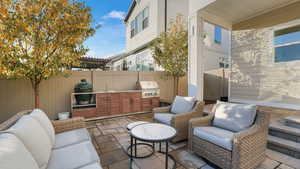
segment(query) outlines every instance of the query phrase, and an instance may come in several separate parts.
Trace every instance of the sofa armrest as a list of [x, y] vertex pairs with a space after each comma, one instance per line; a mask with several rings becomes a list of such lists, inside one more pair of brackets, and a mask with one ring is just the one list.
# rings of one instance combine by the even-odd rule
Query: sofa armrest
[[56, 133], [59, 133], [72, 130], [81, 128], [85, 128], [86, 126], [84, 118], [80, 117], [74, 117], [76, 118], [72, 118], [67, 120], [58, 120], [52, 121], [52, 123], [54, 127]]
[[191, 152], [192, 150], [192, 142], [193, 132], [193, 128], [203, 126], [210, 126], [212, 123], [212, 119], [213, 121], [214, 114], [210, 114], [207, 116], [195, 118], [190, 119], [189, 121], [188, 132], [189, 130], [188, 137], [188, 148]]
[[167, 107], [163, 107], [153, 108], [153, 113], [165, 113], [170, 112], [171, 108], [171, 106], [165, 106]]

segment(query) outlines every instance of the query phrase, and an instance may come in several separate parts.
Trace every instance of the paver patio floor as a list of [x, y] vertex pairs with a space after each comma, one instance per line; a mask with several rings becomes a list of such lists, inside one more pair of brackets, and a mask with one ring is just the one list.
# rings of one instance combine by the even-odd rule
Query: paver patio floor
[[[136, 121], [145, 121], [152, 122], [153, 113], [148, 113], [146, 114], [142, 114], [131, 116], [114, 118], [89, 122], [88, 125], [89, 132], [90, 132], [93, 139], [93, 143], [95, 146], [100, 157], [102, 166], [105, 167], [102, 169], [129, 169], [130, 163], [129, 158], [125, 152], [127, 148], [130, 144], [130, 138], [128, 133], [126, 129], [127, 124]], [[200, 157], [195, 155], [187, 150], [186, 142], [181, 142], [174, 144], [171, 143], [170, 148], [170, 152], [176, 160], [176, 169], [206, 169], [217, 168]], [[279, 153], [268, 150], [267, 153], [267, 158], [263, 164], [256, 169], [291, 169], [298, 168], [297, 165], [298, 161], [294, 161], [289, 158]], [[165, 156], [159, 153], [155, 153], [155, 154], [148, 158], [140, 159], [134, 159], [132, 166], [133, 169], [164, 169]], [[141, 154], [148, 153], [152, 150], [147, 147], [139, 147], [138, 152]], [[172, 166], [172, 162], [173, 161], [169, 160], [170, 164], [169, 166]], [[158, 146], [155, 147], [158, 149]], [[286, 157], [284, 160], [283, 157]], [[162, 147], [164, 148], [164, 144]]]

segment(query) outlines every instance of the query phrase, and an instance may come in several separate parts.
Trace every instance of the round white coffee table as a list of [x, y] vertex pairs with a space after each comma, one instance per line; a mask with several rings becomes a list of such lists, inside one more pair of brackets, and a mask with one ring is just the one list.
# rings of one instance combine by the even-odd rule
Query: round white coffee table
[[[134, 139], [133, 144], [131, 144], [128, 148], [127, 146], [127, 150], [126, 152], [129, 157], [131, 157], [131, 156], [135, 158], [145, 158], [149, 157], [153, 155], [155, 151], [154, 142], [153, 144], [143, 143], [137, 143], [137, 139]], [[147, 146], [151, 148], [152, 150], [153, 151], [145, 155], [138, 155], [138, 152], [137, 147], [139, 146]], [[139, 125], [148, 123], [150, 122], [141, 121], [138, 121], [130, 123], [127, 125], [127, 130], [129, 131], [133, 128]], [[134, 150], [132, 150], [132, 145], [134, 148]], [[135, 153], [130, 153], [133, 151]], [[132, 155], [133, 154], [135, 155]]]
[[[172, 156], [168, 154], [169, 145], [169, 141], [176, 136], [177, 132], [176, 129], [170, 126], [164, 124], [156, 123], [144, 123], [146, 124], [141, 124], [134, 127], [130, 130], [131, 142], [131, 157], [131, 162], [132, 160], [132, 148], [134, 144], [133, 141], [134, 139], [146, 142], [157, 143], [159, 143], [160, 147], [159, 152], [164, 154], [166, 159], [165, 162], [165, 168], [168, 169], [168, 161], [169, 157], [173, 160], [174, 164], [172, 168], [176, 168], [176, 162]], [[162, 152], [161, 147], [161, 143], [163, 142], [167, 143], [166, 144], [166, 151]]]

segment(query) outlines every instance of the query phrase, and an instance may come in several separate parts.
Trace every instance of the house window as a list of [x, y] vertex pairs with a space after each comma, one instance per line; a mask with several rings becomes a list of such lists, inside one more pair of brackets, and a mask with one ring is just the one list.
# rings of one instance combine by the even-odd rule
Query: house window
[[130, 31], [131, 29], [130, 35], [132, 39], [136, 34], [137, 34], [148, 27], [149, 23], [149, 7], [147, 7], [136, 16], [132, 22], [131, 20], [130, 27]]
[[298, 26], [294, 26], [279, 30], [275, 31], [274, 34], [274, 39], [275, 57], [275, 62], [286, 62], [291, 61], [300, 60], [300, 25], [296, 25]]
[[131, 21], [131, 38], [135, 36], [136, 32], [136, 20], [132, 20], [134, 21]]
[[136, 17], [137, 25], [137, 33], [141, 32], [143, 29], [143, 22], [142, 24], [143, 20], [143, 13], [138, 13], [140, 14]]
[[214, 39], [215, 43], [221, 44], [222, 40], [222, 28], [221, 27], [216, 25], [214, 29]]
[[143, 30], [147, 28], [148, 27], [149, 17], [149, 8], [148, 7], [144, 9], [143, 12], [143, 21], [142, 26], [143, 24]]

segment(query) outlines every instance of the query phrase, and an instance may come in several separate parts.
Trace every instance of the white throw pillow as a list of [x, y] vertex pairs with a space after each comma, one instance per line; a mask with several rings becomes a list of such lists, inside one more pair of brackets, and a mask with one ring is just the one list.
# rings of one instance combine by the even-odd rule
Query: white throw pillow
[[194, 97], [186, 97], [176, 96], [174, 101], [172, 105], [171, 112], [177, 114], [185, 113], [190, 112], [193, 108], [195, 104], [196, 100]]
[[15, 124], [5, 132], [13, 134], [19, 138], [23, 143], [29, 152], [30, 152], [40, 168], [46, 168], [47, 165], [50, 157], [52, 146], [49, 138], [46, 132], [39, 123], [34, 119], [28, 115], [25, 115]]
[[11, 134], [3, 133], [4, 134], [0, 134], [0, 168], [3, 169], [39, 169], [38, 165], [37, 164], [31, 154], [26, 148], [22, 142], [15, 136]]
[[43, 111], [39, 109], [37, 109], [33, 110], [30, 114], [31, 118], [32, 117], [40, 123], [40, 124], [47, 133], [48, 136], [51, 141], [52, 147], [55, 145], [55, 131], [51, 121], [48, 117]]
[[256, 115], [256, 105], [230, 103], [218, 101], [215, 108], [215, 114], [213, 122], [213, 126], [219, 127], [225, 129], [236, 132], [238, 132], [246, 129], [253, 125]]

